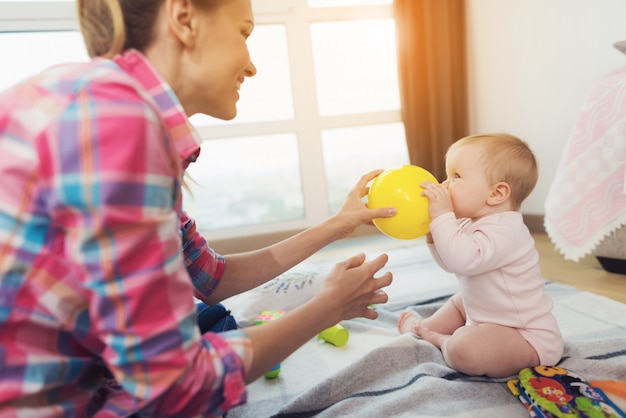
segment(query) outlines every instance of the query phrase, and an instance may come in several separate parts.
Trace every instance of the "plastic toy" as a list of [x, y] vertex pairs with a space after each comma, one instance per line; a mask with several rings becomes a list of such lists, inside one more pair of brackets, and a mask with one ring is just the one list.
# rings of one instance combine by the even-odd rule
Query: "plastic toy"
[[255, 323], [257, 325], [261, 325], [263, 324], [279, 318], [283, 315], [284, 315], [285, 311], [265, 310], [256, 318]]
[[594, 380], [590, 382], [592, 387], [602, 390], [613, 402], [616, 406], [620, 408], [624, 411], [626, 411], [626, 381], [604, 380]]
[[345, 346], [349, 338], [349, 331], [339, 324], [333, 326], [324, 330], [318, 334], [318, 340], [323, 340], [336, 346], [337, 347], [341, 347]]
[[[286, 311], [265, 310], [256, 318], [255, 323], [257, 325], [261, 325], [276, 319], [280, 318]], [[277, 378], [279, 374], [281, 369], [280, 363], [264, 374], [265, 379], [272, 379]]]
[[264, 374], [264, 377], [267, 379], [273, 379], [277, 377], [278, 377], [279, 374], [281, 369], [281, 365], [279, 364], [277, 365], [269, 371]]
[[397, 239], [414, 239], [429, 233], [430, 216], [428, 210], [429, 203], [427, 198], [422, 195], [423, 189], [420, 184], [425, 181], [430, 181], [434, 183], [438, 183], [437, 179], [428, 171], [415, 165], [404, 165], [400, 167], [385, 170], [375, 178], [370, 187], [367, 204], [369, 208], [375, 209], [383, 207], [395, 207], [398, 212], [393, 217], [376, 219], [372, 222], [384, 234]]

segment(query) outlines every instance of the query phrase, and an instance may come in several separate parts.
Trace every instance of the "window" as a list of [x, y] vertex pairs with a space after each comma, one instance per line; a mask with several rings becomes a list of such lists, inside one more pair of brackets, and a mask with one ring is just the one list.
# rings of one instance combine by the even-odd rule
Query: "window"
[[370, 124], [350, 127], [323, 130], [321, 134], [326, 175], [326, 186], [329, 191], [329, 213], [335, 213], [343, 203], [345, 197], [354, 185], [360, 175], [377, 168], [388, 168], [408, 163], [403, 123], [398, 122], [375, 125]]
[[308, 5], [311, 7], [333, 7], [356, 6], [372, 5], [391, 4], [392, 0], [308, 0]]
[[[57, 32], [0, 32], [0, 56], [5, 57], [13, 65], [0, 65], [0, 91], [5, 89], [23, 79], [55, 64], [65, 62], [84, 61], [88, 59], [80, 33], [76, 31], [61, 31]], [[59, 45], [64, 45], [60, 49]]]
[[386, 111], [400, 109], [399, 100], [395, 48], [391, 48], [394, 44], [394, 27], [392, 19], [369, 19], [348, 21], [316, 22], [311, 25], [312, 46], [319, 112], [323, 116]]
[[[189, 168], [191, 195], [185, 194], [185, 207], [197, 220], [198, 226], [210, 240], [300, 229], [321, 222], [340, 207], [347, 192], [366, 171], [409, 163], [400, 111], [395, 52], [395, 33], [390, 0], [253, 0], [257, 27], [247, 43], [259, 74], [243, 83], [237, 118], [229, 122], [197, 115], [191, 119], [204, 141], [200, 158]], [[20, 79], [57, 62], [87, 59], [77, 26], [73, 1], [28, 2], [0, 0], [0, 51], [5, 61], [14, 63], [13, 68], [0, 67], [0, 90]]]
[[201, 154], [201, 162], [190, 165], [188, 172], [192, 180], [187, 183], [193, 191], [193, 196], [186, 195], [186, 210], [207, 230], [220, 231], [238, 227], [242, 227], [301, 220], [304, 216], [304, 207], [299, 169], [299, 160], [296, 136], [291, 133], [260, 136], [254, 136], [211, 140], [209, 148], [211, 152], [204, 155], [204, 148]]

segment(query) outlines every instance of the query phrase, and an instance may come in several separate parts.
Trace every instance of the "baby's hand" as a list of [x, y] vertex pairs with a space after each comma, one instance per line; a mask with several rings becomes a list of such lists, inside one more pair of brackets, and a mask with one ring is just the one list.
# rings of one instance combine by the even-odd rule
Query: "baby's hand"
[[449, 192], [446, 184], [436, 184], [429, 181], [425, 181], [419, 185], [424, 189], [422, 195], [429, 199], [429, 214], [432, 220], [443, 214], [449, 212], [454, 212], [451, 196]]

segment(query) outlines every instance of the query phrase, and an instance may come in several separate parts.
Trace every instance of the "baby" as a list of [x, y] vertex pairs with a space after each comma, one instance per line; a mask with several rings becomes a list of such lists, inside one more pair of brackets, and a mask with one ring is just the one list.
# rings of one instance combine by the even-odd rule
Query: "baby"
[[466, 374], [502, 377], [517, 374], [522, 368], [540, 365], [555, 365], [563, 354], [563, 340], [552, 311], [553, 303], [544, 290], [544, 283], [538, 263], [539, 258], [532, 236], [523, 222], [519, 207], [536, 185], [538, 174], [537, 163], [531, 150], [525, 142], [509, 134], [487, 134], [466, 137], [453, 144], [446, 154], [447, 179], [441, 184], [423, 182], [424, 194], [429, 200], [430, 232], [426, 238], [431, 253], [441, 267], [457, 276], [461, 289], [430, 317], [422, 319], [403, 311], [397, 324], [400, 333], [413, 333], [440, 348], [447, 365]]

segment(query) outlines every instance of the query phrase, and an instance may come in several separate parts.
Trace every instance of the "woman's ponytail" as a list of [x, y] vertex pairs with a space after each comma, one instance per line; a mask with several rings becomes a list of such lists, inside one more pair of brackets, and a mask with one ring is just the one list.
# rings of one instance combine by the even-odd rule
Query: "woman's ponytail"
[[97, 57], [95, 56], [110, 58], [120, 53], [124, 48], [126, 41], [126, 33], [123, 13], [119, 0], [77, 0], [77, 15], [87, 51], [90, 57]]

